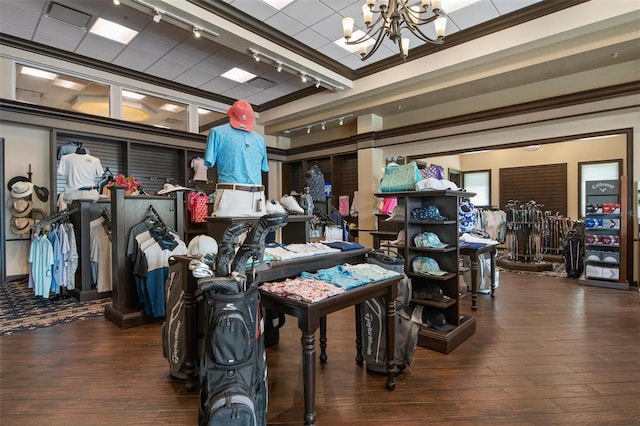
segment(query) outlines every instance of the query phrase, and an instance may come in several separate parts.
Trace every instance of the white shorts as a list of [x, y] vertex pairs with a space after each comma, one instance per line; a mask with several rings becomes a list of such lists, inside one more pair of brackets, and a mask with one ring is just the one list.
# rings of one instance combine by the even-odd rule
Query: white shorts
[[240, 217], [244, 216], [255, 217], [266, 215], [266, 204], [263, 186], [258, 186], [242, 184], [225, 184], [217, 184], [212, 216], [221, 217]]

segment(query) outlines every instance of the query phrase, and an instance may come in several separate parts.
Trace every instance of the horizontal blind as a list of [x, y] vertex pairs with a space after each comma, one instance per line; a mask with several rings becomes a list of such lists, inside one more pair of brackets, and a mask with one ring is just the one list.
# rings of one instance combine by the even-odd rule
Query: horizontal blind
[[132, 143], [130, 149], [130, 154], [129, 175], [133, 177], [140, 182], [145, 191], [150, 194], [154, 194], [161, 189], [165, 183], [186, 186], [184, 168], [184, 151], [175, 149], [136, 143]]
[[504, 208], [509, 200], [517, 200], [522, 204], [532, 200], [543, 205], [542, 210], [560, 214], [566, 217], [567, 213], [567, 163], [556, 164], [509, 168], [503, 168], [499, 169], [500, 207]]

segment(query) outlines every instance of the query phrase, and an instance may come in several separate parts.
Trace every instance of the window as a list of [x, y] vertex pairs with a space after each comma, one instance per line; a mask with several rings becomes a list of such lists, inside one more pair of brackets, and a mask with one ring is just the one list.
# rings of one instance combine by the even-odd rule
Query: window
[[46, 70], [22, 64], [16, 64], [16, 101], [64, 110], [78, 112], [103, 117], [110, 117], [109, 85], [101, 84], [76, 77]]
[[480, 170], [482, 171], [464, 172], [462, 174], [462, 187], [469, 192], [476, 193], [476, 195], [470, 199], [474, 206], [491, 206], [491, 170]]
[[622, 168], [622, 160], [613, 160], [611, 161], [580, 163], [578, 164], [579, 168], [579, 187], [580, 200], [579, 213], [581, 217], [585, 217], [586, 193], [586, 181], [597, 180], [616, 180], [620, 178], [620, 171]]

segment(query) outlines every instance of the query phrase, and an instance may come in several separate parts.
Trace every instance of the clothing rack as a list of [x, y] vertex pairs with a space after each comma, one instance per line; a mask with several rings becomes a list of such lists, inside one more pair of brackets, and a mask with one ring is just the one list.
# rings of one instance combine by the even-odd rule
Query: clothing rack
[[506, 206], [507, 228], [505, 243], [507, 250], [507, 259], [512, 261], [529, 263], [542, 262], [542, 237], [544, 226], [544, 216], [541, 208], [544, 205], [539, 204], [532, 200], [522, 205], [519, 204], [518, 200], [510, 200]]
[[65, 209], [57, 212], [44, 219], [37, 222], [31, 225], [31, 229], [39, 229], [69, 217], [72, 214], [78, 211], [78, 208], [71, 209]]

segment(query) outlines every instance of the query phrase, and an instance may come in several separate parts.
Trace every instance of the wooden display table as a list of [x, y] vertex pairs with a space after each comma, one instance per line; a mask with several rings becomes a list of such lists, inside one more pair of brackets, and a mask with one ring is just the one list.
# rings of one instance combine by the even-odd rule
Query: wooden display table
[[497, 245], [485, 245], [484, 247], [476, 248], [467, 247], [460, 245], [459, 248], [459, 254], [469, 256], [470, 260], [471, 290], [472, 310], [477, 310], [478, 272], [478, 256], [490, 252], [491, 260], [491, 267], [490, 271], [491, 281], [491, 297], [494, 297], [494, 293], [496, 285], [495, 277], [497, 249]]
[[261, 291], [261, 302], [264, 306], [273, 310], [294, 316], [298, 318], [298, 326], [302, 333], [302, 357], [305, 412], [304, 417], [305, 425], [314, 425], [316, 420], [315, 407], [315, 382], [316, 368], [315, 331], [320, 327], [320, 362], [325, 363], [327, 359], [326, 350], [326, 315], [356, 304], [356, 342], [357, 360], [361, 364], [361, 336], [359, 304], [374, 297], [384, 297], [386, 304], [386, 351], [388, 355], [386, 389], [391, 390], [395, 388], [394, 378], [395, 328], [395, 300], [397, 293], [397, 283], [402, 277], [372, 283], [355, 288], [315, 303], [307, 303]]

